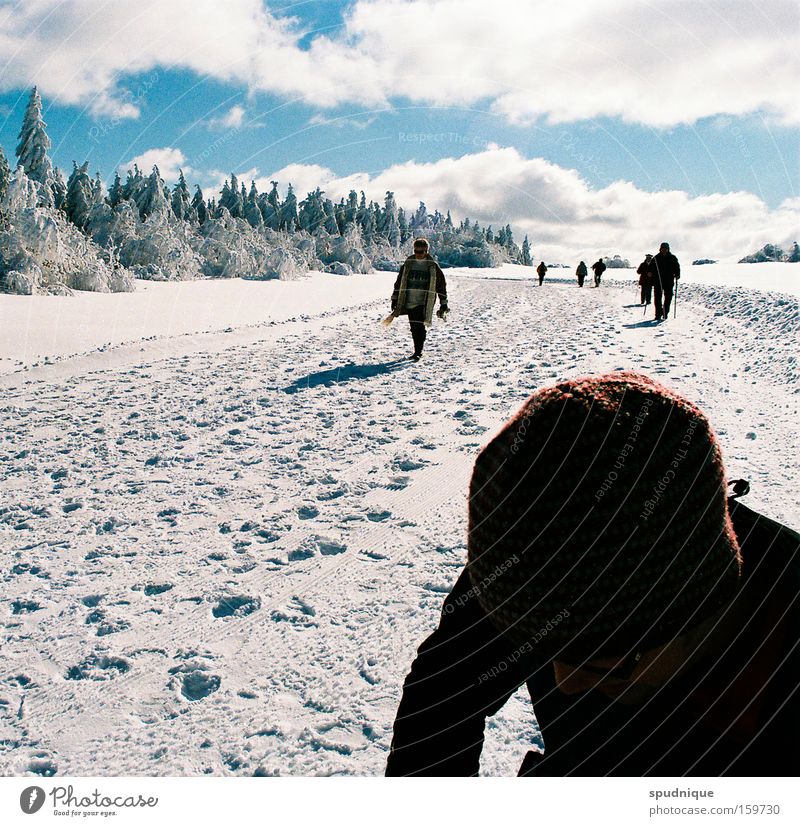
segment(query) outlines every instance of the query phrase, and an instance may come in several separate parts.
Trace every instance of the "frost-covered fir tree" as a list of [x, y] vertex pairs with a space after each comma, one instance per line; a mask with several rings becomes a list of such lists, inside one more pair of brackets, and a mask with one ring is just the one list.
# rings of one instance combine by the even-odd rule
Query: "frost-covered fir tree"
[[202, 225], [207, 220], [208, 212], [202, 190], [199, 185], [196, 185], [196, 190], [191, 203], [191, 206], [197, 218], [198, 223]]
[[18, 163], [22, 165], [29, 179], [40, 184], [40, 197], [42, 205], [51, 206], [55, 204], [54, 181], [53, 166], [48, 154], [51, 143], [46, 131], [46, 125], [42, 117], [42, 104], [38, 89], [34, 86], [27, 105], [19, 135], [19, 142], [16, 148]]
[[398, 218], [396, 202], [392, 191], [386, 191], [383, 219], [382, 234], [393, 246], [399, 246], [400, 242], [400, 228]]
[[324, 227], [329, 234], [338, 236], [340, 233], [339, 225], [337, 221], [336, 210], [332, 201], [326, 198], [323, 202], [323, 208], [325, 217], [324, 222]]
[[410, 238], [411, 234], [408, 224], [405, 211], [403, 208], [398, 208], [398, 223], [400, 234], [400, 240], [402, 244]]
[[114, 180], [108, 192], [107, 200], [109, 205], [113, 210], [122, 199], [122, 184], [118, 171], [115, 174]]
[[281, 207], [281, 217], [280, 228], [289, 232], [290, 234], [294, 232], [298, 226], [298, 216], [297, 199], [294, 193], [293, 186], [289, 182], [286, 197]]
[[162, 214], [166, 213], [170, 210], [165, 193], [165, 187], [157, 166], [154, 165], [151, 173], [148, 177], [145, 186], [136, 202], [140, 216], [143, 220], [154, 214]]
[[85, 229], [91, 208], [94, 202], [94, 191], [92, 182], [88, 174], [88, 160], [79, 166], [73, 161], [73, 170], [67, 184], [67, 191], [65, 203], [65, 209], [67, 216], [72, 223], [80, 229]]
[[179, 177], [178, 181], [173, 189], [171, 197], [171, 207], [176, 218], [183, 221], [188, 219], [191, 208], [191, 199], [187, 184], [182, 169], [179, 172]]
[[325, 215], [321, 190], [317, 187], [314, 191], [308, 193], [306, 198], [302, 201], [299, 207], [298, 218], [298, 224], [299, 228], [313, 234], [323, 227], [324, 227]]
[[1, 146], [0, 149], [0, 210], [2, 210], [2, 204], [8, 190], [11, 177], [11, 171], [6, 156]]
[[522, 248], [522, 255], [521, 264], [525, 266], [533, 266], [533, 261], [531, 255], [530, 246], [527, 234], [526, 234], [523, 241]]
[[145, 179], [138, 165], [134, 164], [133, 170], [128, 170], [125, 184], [123, 185], [121, 196], [122, 200], [138, 201], [146, 185]]
[[264, 224], [262, 213], [258, 201], [259, 194], [255, 182], [251, 180], [251, 185], [245, 202], [244, 211], [244, 217], [251, 226], [257, 229], [262, 228]]

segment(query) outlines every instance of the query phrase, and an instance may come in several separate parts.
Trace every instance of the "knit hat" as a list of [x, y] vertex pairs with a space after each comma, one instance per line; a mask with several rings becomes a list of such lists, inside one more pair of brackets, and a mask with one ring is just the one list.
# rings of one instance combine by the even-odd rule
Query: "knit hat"
[[742, 559], [727, 509], [726, 482], [719, 446], [706, 418], [695, 405], [646, 376], [632, 372], [617, 372], [602, 376], [574, 379], [537, 391], [477, 457], [470, 486], [468, 566], [473, 592], [494, 625], [516, 643], [535, 646], [534, 653], [572, 664], [658, 646], [703, 622], [731, 599], [738, 586]]

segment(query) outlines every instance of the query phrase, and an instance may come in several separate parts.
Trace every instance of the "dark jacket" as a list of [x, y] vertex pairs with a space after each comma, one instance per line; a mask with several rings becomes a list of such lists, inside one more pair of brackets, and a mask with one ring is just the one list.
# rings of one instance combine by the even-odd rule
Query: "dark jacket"
[[677, 257], [670, 252], [665, 253], [659, 252], [652, 258], [650, 267], [651, 275], [654, 284], [671, 289], [675, 281], [680, 278], [680, 266]]
[[638, 284], [644, 286], [651, 285], [653, 276], [651, 269], [651, 265], [652, 259], [649, 261], [646, 260], [641, 263], [637, 269], [637, 273], [639, 276]]
[[579, 277], [586, 277], [587, 273], [587, 268], [585, 263], [581, 262], [576, 269], [576, 275]]
[[591, 267], [594, 272], [596, 276], [601, 275], [606, 269], [606, 265], [602, 260], [598, 260], [598, 261], [591, 265]]
[[536, 269], [537, 274], [542, 275], [546, 274], [546, 273], [548, 269], [547, 267], [544, 263], [540, 263], [537, 267], [537, 271]]
[[[655, 697], [638, 707], [614, 703], [595, 690], [568, 697], [555, 687], [552, 663], [540, 661], [516, 647], [494, 629], [475, 598], [465, 569], [444, 604], [439, 627], [420, 647], [405, 684], [396, 722], [386, 775], [477, 776], [486, 717], [495, 714], [522, 683], [527, 683], [544, 743], [544, 753], [528, 751], [519, 774], [608, 776], [800, 776], [800, 535], [730, 499], [731, 517], [743, 554], [743, 589], [756, 607], [741, 633], [710, 671], [701, 664], [667, 684]], [[533, 746], [535, 731], [531, 720], [531, 742]]]
[[[434, 263], [436, 274], [436, 282], [435, 289], [439, 299], [440, 307], [447, 308], [447, 290], [445, 277], [440, 267], [430, 254], [426, 254], [426, 259]], [[391, 299], [391, 308], [393, 312], [397, 308], [405, 262], [399, 270], [393, 289]], [[413, 255], [405, 259], [408, 261], [414, 259]]]

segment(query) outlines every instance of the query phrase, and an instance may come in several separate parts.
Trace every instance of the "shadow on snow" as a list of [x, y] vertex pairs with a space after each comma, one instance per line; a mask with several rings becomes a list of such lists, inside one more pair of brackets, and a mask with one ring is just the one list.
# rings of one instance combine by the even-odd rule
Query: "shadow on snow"
[[405, 365], [411, 365], [407, 359], [399, 359], [390, 362], [371, 364], [361, 364], [349, 363], [330, 369], [313, 373], [298, 379], [282, 389], [287, 393], [295, 393], [305, 389], [321, 386], [329, 386], [359, 379], [367, 379], [393, 372]]

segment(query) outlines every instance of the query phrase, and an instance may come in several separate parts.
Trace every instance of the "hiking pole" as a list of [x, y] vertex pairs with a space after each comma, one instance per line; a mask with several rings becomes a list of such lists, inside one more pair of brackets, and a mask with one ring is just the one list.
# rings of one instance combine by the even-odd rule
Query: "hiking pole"
[[676, 319], [677, 309], [678, 284], [678, 278], [675, 281], [674, 303], [673, 310], [674, 310], [673, 314], [673, 318]]

